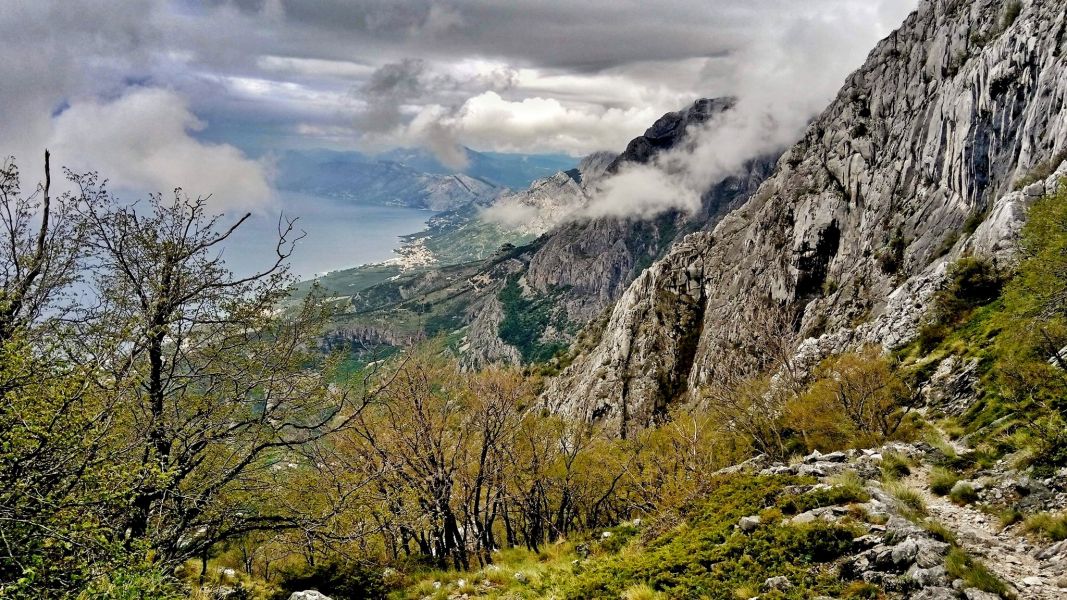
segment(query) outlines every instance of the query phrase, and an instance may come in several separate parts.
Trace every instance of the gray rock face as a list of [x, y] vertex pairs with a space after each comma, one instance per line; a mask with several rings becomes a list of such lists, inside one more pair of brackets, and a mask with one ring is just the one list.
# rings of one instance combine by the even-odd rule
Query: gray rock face
[[978, 363], [977, 359], [964, 360], [953, 355], [941, 361], [927, 383], [923, 387], [921, 392], [927, 405], [938, 409], [948, 414], [957, 415], [962, 414], [974, 401], [975, 391], [978, 380], [977, 371]]
[[[609, 421], [622, 431], [646, 425], [673, 402], [684, 400], [713, 378], [727, 348], [746, 341], [746, 325], [757, 305], [772, 302], [800, 315], [800, 357], [814, 361], [828, 353], [871, 342], [894, 348], [912, 340], [929, 298], [942, 282], [947, 264], [965, 250], [1007, 260], [1030, 193], [1011, 194], [1014, 182], [1067, 148], [1067, 17], [1064, 3], [1030, 0], [1011, 24], [1003, 20], [1005, 4], [997, 0], [924, 0], [899, 30], [881, 42], [801, 140], [779, 160], [775, 172], [744, 205], [723, 218], [712, 231], [689, 235], [633, 282], [615, 306], [597, 346], [547, 387], [544, 404], [568, 414]], [[972, 234], [965, 225], [976, 218], [983, 221]]]
[[[772, 158], [752, 160], [743, 172], [720, 181], [703, 195], [700, 211], [692, 215], [671, 211], [650, 220], [611, 218], [574, 220], [566, 219], [568, 212], [588, 199], [588, 189], [600, 178], [627, 162], [646, 162], [654, 154], [681, 142], [690, 126], [702, 124], [733, 105], [732, 99], [699, 100], [686, 110], [665, 115], [617, 156], [598, 153], [584, 159], [576, 172], [558, 175], [546, 184], [537, 183], [529, 191], [503, 198], [499, 202], [519, 202], [538, 209], [537, 215], [547, 214], [541, 209], [549, 206], [548, 217], [538, 217], [537, 226], [545, 226], [551, 221], [551, 228], [517, 257], [525, 264], [520, 270], [522, 288], [531, 296], [547, 297], [560, 290], [567, 292], [554, 295], [554, 303], [565, 321], [582, 326], [594, 320], [615, 303], [635, 278], [656, 258], [660, 256], [685, 232], [714, 226], [722, 216], [745, 201], [772, 171]], [[514, 361], [519, 353], [499, 339], [497, 330], [502, 314], [494, 306], [494, 300], [487, 297], [474, 305], [470, 314], [478, 316], [468, 331], [465, 358], [466, 363], [477, 365], [500, 361]], [[559, 331], [559, 341], [569, 342], [573, 334]]]

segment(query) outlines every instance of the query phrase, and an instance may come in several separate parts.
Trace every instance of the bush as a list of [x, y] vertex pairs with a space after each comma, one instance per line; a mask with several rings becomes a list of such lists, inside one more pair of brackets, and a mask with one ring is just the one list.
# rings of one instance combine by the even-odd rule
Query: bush
[[736, 531], [734, 526], [741, 517], [759, 513], [774, 504], [788, 486], [807, 482], [801, 479], [788, 477], [758, 477], [739, 475], [719, 480], [704, 502], [693, 508], [685, 526], [676, 528], [650, 543], [639, 552], [594, 559], [588, 562], [558, 596], [594, 600], [616, 600], [636, 586], [640, 593], [646, 593], [644, 586], [663, 593], [667, 597], [733, 599], [738, 591], [758, 591], [763, 581], [772, 576], [786, 575], [796, 587], [791, 591], [798, 597], [813, 597], [822, 593], [838, 594], [844, 583], [816, 565], [834, 560], [850, 551], [856, 531], [839, 525], [820, 522], [796, 526], [782, 525], [781, 519], [768, 519], [767, 524], [746, 535]]
[[813, 383], [804, 392], [789, 399], [785, 405], [785, 420], [809, 449], [830, 450], [878, 445], [890, 439], [906, 439], [914, 434], [907, 420], [908, 406], [912, 396], [910, 388], [901, 378], [890, 358], [884, 355], [880, 347], [871, 345], [858, 351], [846, 353], [825, 359], [815, 370]]
[[937, 322], [946, 325], [958, 324], [975, 308], [990, 303], [998, 297], [1005, 283], [1005, 276], [987, 260], [971, 257], [965, 257], [960, 259], [949, 268], [946, 286], [934, 295], [934, 314]]
[[1041, 163], [1015, 183], [1014, 189], [1020, 190], [1036, 182], [1045, 180], [1055, 172], [1055, 169], [1067, 159], [1067, 150], [1054, 156], [1048, 161]]
[[959, 479], [958, 475], [944, 468], [936, 467], [930, 472], [930, 486], [931, 492], [939, 496], [944, 496], [950, 493], [953, 487]]
[[176, 579], [157, 568], [153, 568], [149, 565], [133, 566], [116, 568], [104, 576], [91, 582], [88, 587], [77, 597], [98, 600], [141, 600], [145, 598], [156, 600], [178, 600], [186, 597]]
[[1021, 13], [1022, 7], [1020, 0], [1012, 0], [1007, 3], [1004, 16], [1001, 24], [1003, 29], [1006, 29], [1014, 23]]
[[851, 477], [846, 476], [841, 479], [841, 483], [836, 484], [827, 489], [819, 489], [795, 496], [788, 496], [779, 502], [779, 507], [784, 514], [797, 514], [821, 507], [842, 505], [857, 502], [865, 502], [869, 500], [870, 496], [857, 476], [853, 473]]

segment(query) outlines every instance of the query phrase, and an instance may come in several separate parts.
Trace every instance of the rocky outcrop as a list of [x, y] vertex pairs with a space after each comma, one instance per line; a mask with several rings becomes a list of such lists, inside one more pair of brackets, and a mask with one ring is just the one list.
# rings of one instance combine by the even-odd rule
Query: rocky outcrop
[[622, 431], [646, 425], [663, 407], [686, 397], [714, 377], [725, 350], [746, 340], [746, 324], [756, 306], [772, 304], [797, 315], [801, 353], [811, 358], [867, 341], [895, 347], [911, 340], [928, 298], [942, 282], [947, 262], [967, 251], [1004, 256], [1019, 225], [1028, 192], [1011, 196], [1013, 185], [1035, 167], [1067, 149], [1067, 10], [1061, 2], [1024, 1], [1017, 16], [998, 0], [924, 0], [899, 30], [880, 43], [800, 141], [779, 160], [774, 173], [744, 205], [724, 218], [712, 231], [690, 235], [631, 285], [616, 305], [597, 347], [579, 360], [548, 387], [545, 404], [567, 413], [608, 420]]
[[[1004, 528], [994, 514], [1009, 507], [1026, 515], [1062, 508], [1067, 500], [1067, 469], [1041, 481], [1008, 467], [1002, 460], [995, 467], [974, 472], [972, 480], [958, 482], [974, 490], [975, 497], [986, 504], [985, 511], [930, 493], [930, 466], [944, 464], [947, 457], [942, 451], [924, 443], [892, 442], [881, 447], [822, 454], [816, 451], [791, 464], [771, 463], [760, 457], [730, 468], [729, 472], [746, 471], [765, 476], [785, 475], [815, 478], [819, 483], [788, 488], [799, 496], [830, 492], [845, 481], [862, 484], [867, 499], [847, 505], [823, 505], [785, 517], [791, 524], [850, 521], [867, 531], [853, 541], [852, 552], [836, 566], [843, 579], [863, 581], [880, 587], [890, 598], [967, 599], [994, 599], [1002, 596], [976, 588], [947, 568], [949, 551], [955, 546], [955, 552], [978, 560], [1001, 581], [1011, 597], [1044, 599], [1061, 598], [1067, 589], [1067, 544], [1025, 535], [1021, 522]], [[882, 461], [889, 455], [908, 464], [909, 475], [899, 480], [885, 477]], [[739, 520], [737, 529], [748, 534], [764, 522], [756, 515]], [[972, 450], [954, 444], [962, 457]]]

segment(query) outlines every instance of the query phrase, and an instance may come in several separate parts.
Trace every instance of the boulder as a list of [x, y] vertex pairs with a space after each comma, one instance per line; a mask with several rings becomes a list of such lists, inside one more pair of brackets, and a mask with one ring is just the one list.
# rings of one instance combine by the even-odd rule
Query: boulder
[[306, 591], [301, 591], [295, 592], [290, 595], [288, 600], [331, 600], [331, 598], [315, 590], [310, 590]]
[[743, 532], [748, 533], [754, 531], [759, 525], [761, 521], [760, 517], [757, 514], [752, 516], [742, 517], [738, 523], [738, 528]]
[[786, 576], [777, 576], [766, 579], [762, 586], [763, 590], [774, 590], [783, 591], [791, 589], [793, 586]]

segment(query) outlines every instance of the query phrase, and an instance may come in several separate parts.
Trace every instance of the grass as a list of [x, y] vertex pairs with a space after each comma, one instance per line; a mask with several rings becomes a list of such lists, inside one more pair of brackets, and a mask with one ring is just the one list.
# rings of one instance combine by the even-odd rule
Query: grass
[[886, 490], [901, 504], [902, 509], [908, 512], [913, 516], [926, 516], [928, 513], [926, 505], [921, 494], [917, 491], [901, 483], [891, 483], [886, 486]]
[[965, 505], [970, 504], [978, 500], [978, 495], [976, 490], [970, 483], [962, 482], [957, 482], [950, 490], [949, 497], [953, 502], [959, 505]]
[[[799, 598], [823, 595], [844, 598], [876, 598], [881, 590], [861, 586], [852, 590], [827, 566], [852, 550], [853, 539], [862, 532], [845, 521], [840, 523], [816, 522], [798, 525], [783, 523], [781, 507], [803, 496], [802, 505], [821, 506], [843, 504], [869, 498], [859, 477], [852, 472], [834, 478], [831, 488], [798, 495], [787, 493], [787, 487], [814, 483], [809, 478], [738, 475], [719, 477], [713, 482], [711, 492], [701, 501], [684, 509], [685, 521], [662, 534], [644, 539], [640, 528], [628, 523], [609, 529], [614, 535], [602, 539], [603, 528], [569, 541], [542, 547], [538, 553], [515, 548], [493, 553], [494, 565], [470, 572], [443, 571], [428, 569], [403, 574], [406, 585], [389, 593], [390, 600], [445, 599], [466, 594], [472, 599], [577, 598], [592, 600], [666, 600], [670, 598], [703, 598], [727, 600], [760, 596], [762, 583], [769, 577], [786, 576], [794, 586], [787, 596]], [[734, 527], [740, 517], [760, 514], [764, 524], [746, 535]], [[577, 552], [579, 544], [589, 548], [589, 554]]]
[[1036, 534], [1054, 541], [1059, 541], [1067, 539], [1067, 513], [1057, 514], [1046, 512], [1031, 515], [1025, 519], [1024, 527], [1027, 532]]
[[937, 540], [954, 545], [957, 543], [955, 533], [939, 522], [932, 519], [926, 519], [920, 525]]
[[945, 562], [946, 571], [951, 577], [962, 579], [967, 587], [976, 588], [983, 591], [995, 594], [1004, 595], [1009, 591], [1005, 584], [981, 562], [971, 557], [959, 547], [952, 547], [946, 557]]
[[944, 496], [950, 493], [950, 492], [959, 479], [959, 476], [945, 468], [940, 467], [936, 467], [931, 470], [929, 479], [931, 492], [939, 496]]
[[910, 474], [911, 472], [911, 460], [902, 454], [894, 452], [888, 452], [883, 455], [881, 463], [881, 469], [883, 480], [888, 482], [895, 481]]

